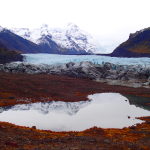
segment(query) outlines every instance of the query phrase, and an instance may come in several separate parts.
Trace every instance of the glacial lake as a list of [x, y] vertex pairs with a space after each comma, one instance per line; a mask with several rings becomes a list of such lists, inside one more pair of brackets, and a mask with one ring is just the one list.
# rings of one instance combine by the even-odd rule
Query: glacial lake
[[39, 129], [49, 130], [56, 131], [81, 131], [90, 128], [94, 126], [105, 128], [121, 128], [130, 126], [143, 121], [134, 118], [136, 117], [150, 116], [150, 107], [143, 105], [150, 99], [134, 96], [124, 96], [118, 93], [102, 93], [100, 94], [94, 94], [88, 96], [89, 100], [87, 101], [73, 102], [51, 101], [53, 102], [39, 103], [27, 104], [17, 105], [9, 107], [0, 107], [0, 121], [3, 121], [13, 123], [17, 125], [26, 126], [30, 127], [35, 126]]
[[48, 64], [50, 65], [55, 64], [59, 64], [71, 62], [77, 62], [88, 61], [92, 62], [96, 64], [101, 64], [105, 62], [108, 62], [116, 64], [125, 65], [141, 65], [145, 67], [149, 67], [150, 65], [150, 58], [121, 58], [113, 57], [93, 55], [67, 55], [49, 54], [23, 54], [24, 58], [24, 62], [35, 64]]

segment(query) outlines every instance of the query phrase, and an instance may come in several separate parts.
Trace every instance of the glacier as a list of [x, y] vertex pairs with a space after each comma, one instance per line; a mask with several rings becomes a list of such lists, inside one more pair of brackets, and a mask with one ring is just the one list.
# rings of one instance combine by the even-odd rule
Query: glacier
[[95, 64], [102, 64], [106, 62], [109, 62], [114, 64], [125, 65], [136, 65], [136, 66], [140, 65], [144, 67], [149, 67], [150, 65], [150, 58], [122, 58], [112, 57], [96, 55], [67, 55], [49, 54], [45, 54], [39, 53], [41, 54], [23, 54], [24, 58], [24, 62], [25, 62], [33, 64], [46, 64], [50, 65], [57, 64], [62, 64], [70, 62], [78, 62], [89, 61]]

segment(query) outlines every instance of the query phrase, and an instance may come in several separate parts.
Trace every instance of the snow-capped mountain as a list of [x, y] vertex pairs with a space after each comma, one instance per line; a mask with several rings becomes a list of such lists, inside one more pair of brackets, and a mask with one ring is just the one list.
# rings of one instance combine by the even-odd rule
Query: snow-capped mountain
[[25, 39], [22, 37], [12, 32], [8, 29], [6, 28], [0, 27], [0, 48], [4, 47], [8, 50], [13, 50], [23, 53], [42, 53], [44, 50], [44, 48], [42, 48], [38, 45], [26, 39]]
[[4, 30], [4, 28], [0, 26], [0, 32]]
[[80, 29], [77, 25], [71, 23], [69, 24], [68, 24], [66, 28], [49, 28], [48, 25], [43, 25], [39, 28], [35, 29], [22, 28], [18, 29], [19, 28], [13, 28], [11, 31], [20, 36], [35, 43], [39, 45], [43, 45], [48, 48], [49, 45], [52, 49], [51, 42], [54, 42], [60, 47], [58, 51], [63, 52], [61, 53], [65, 52], [70, 51], [70, 53], [76, 53], [76, 52], [80, 54], [81, 53], [96, 53], [98, 50], [93, 38], [92, 37], [92, 36], [85, 32]]
[[70, 48], [74, 48], [78, 50], [84, 50], [89, 53], [91, 53], [95, 52], [96, 48], [96, 44], [95, 46], [91, 41], [92, 41], [92, 36], [91, 36], [83, 31], [79, 29], [80, 28], [76, 25], [72, 24], [68, 24], [68, 25], [64, 30], [54, 29], [56, 30], [51, 30], [52, 35], [52, 39], [61, 46], [65, 48], [72, 49]]
[[38, 44], [41, 42], [38, 40], [44, 36], [48, 36], [47, 35], [51, 36], [50, 32], [48, 30], [48, 26], [46, 25], [42, 25], [42, 27], [37, 29], [22, 28], [14, 28], [10, 30], [15, 33], [16, 34], [17, 34], [22, 37], [35, 43]]

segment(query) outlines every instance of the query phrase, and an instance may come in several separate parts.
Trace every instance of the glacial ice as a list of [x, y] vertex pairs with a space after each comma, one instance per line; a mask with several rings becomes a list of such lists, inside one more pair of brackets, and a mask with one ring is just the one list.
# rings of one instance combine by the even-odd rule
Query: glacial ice
[[33, 64], [59, 64], [71, 62], [75, 62], [90, 61], [96, 64], [101, 64], [105, 62], [109, 62], [114, 64], [125, 65], [142, 65], [144, 67], [150, 66], [150, 58], [120, 58], [104, 56], [92, 55], [67, 55], [49, 54], [23, 54], [24, 58], [25, 57], [24, 61]]

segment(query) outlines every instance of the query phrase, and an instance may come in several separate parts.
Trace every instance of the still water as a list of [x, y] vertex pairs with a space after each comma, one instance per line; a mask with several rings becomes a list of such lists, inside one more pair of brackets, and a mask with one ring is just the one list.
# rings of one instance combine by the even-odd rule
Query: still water
[[[102, 93], [100, 94], [88, 95], [89, 101], [71, 102], [65, 102], [57, 101], [59, 102], [54, 101], [45, 103], [36, 103], [30, 104], [16, 105], [12, 107], [0, 107], [0, 121], [4, 121], [12, 123], [19, 125], [33, 127], [31, 126], [35, 126], [39, 129], [46, 129], [56, 131], [79, 131], [87, 129], [94, 126], [105, 128], [120, 128], [130, 126], [143, 121], [134, 118], [136, 117], [145, 116], [150, 116], [150, 112], [147, 108], [145, 109], [142, 105], [134, 103], [134, 98], [129, 97], [130, 99], [118, 93]], [[140, 98], [136, 97], [136, 100], [140, 101]]]

